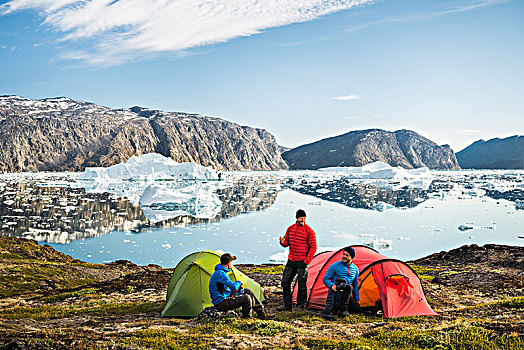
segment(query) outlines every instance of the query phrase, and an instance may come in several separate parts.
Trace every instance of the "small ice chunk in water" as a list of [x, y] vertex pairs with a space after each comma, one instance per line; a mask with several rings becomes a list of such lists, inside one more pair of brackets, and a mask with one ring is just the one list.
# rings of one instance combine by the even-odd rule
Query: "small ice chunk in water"
[[378, 248], [382, 249], [387, 248], [391, 248], [393, 244], [391, 240], [389, 240], [382, 238], [374, 238], [376, 239], [371, 239], [364, 242], [364, 244], [378, 249]]
[[462, 231], [466, 231], [475, 229], [476, 227], [470, 223], [465, 223], [467, 224], [463, 224], [458, 227], [459, 230]]
[[280, 252], [274, 254], [269, 257], [269, 261], [276, 262], [286, 262], [287, 260], [287, 254], [284, 252]]
[[371, 237], [375, 236], [375, 234], [367, 233], [362, 233], [358, 235], [361, 237]]
[[381, 212], [382, 212], [388, 209], [393, 209], [394, 207], [394, 206], [388, 203], [382, 202], [378, 202], [373, 205], [373, 209], [378, 211]]

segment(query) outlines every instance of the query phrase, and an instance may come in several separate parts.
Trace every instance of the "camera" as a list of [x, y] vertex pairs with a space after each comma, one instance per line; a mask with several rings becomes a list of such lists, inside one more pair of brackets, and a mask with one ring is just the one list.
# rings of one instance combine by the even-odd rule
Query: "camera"
[[335, 283], [337, 291], [343, 290], [347, 285], [346, 280], [338, 278]]

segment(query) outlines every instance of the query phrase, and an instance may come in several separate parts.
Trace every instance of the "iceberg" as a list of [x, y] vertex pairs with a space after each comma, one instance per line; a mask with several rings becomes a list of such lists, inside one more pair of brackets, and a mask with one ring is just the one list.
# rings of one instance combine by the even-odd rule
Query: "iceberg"
[[376, 210], [377, 211], [382, 212], [389, 209], [393, 209], [394, 207], [394, 206], [388, 203], [382, 202], [378, 202], [374, 204], [373, 203], [372, 209]]
[[365, 242], [364, 241], [364, 245], [371, 247], [375, 249], [386, 250], [390, 250], [392, 249], [393, 241], [382, 238], [373, 238], [375, 239], [370, 239]]
[[288, 254], [285, 252], [281, 252], [270, 255], [269, 260], [271, 262], [286, 262], [288, 258]]
[[192, 162], [182, 163], [178, 163], [171, 159], [156, 153], [151, 153], [138, 156], [132, 156], [126, 163], [122, 163], [107, 167], [89, 167], [77, 178], [80, 180], [148, 180], [165, 179], [172, 180], [176, 179], [183, 180], [218, 180], [218, 176], [215, 170], [209, 167], [205, 167]]
[[388, 181], [379, 181], [378, 186], [383, 185], [394, 184], [411, 187], [424, 188], [428, 188], [434, 178], [431, 172], [427, 167], [423, 167], [415, 169], [406, 169], [399, 167], [393, 167], [386, 163], [378, 161], [367, 164], [361, 167], [331, 167], [318, 169], [322, 172], [334, 172], [342, 174], [346, 179], [377, 180], [390, 180]]
[[215, 193], [217, 188], [227, 186], [216, 181], [208, 182], [208, 180], [219, 180], [216, 171], [209, 167], [205, 167], [194, 163], [178, 163], [167, 157], [154, 153], [137, 156], [132, 156], [126, 163], [122, 163], [105, 168], [101, 167], [88, 168], [77, 178], [88, 192], [108, 192], [122, 198], [126, 198], [135, 205], [139, 205], [147, 219], [153, 224], [181, 216], [189, 216], [199, 219], [213, 219], [219, 214], [222, 202]]
[[198, 185], [192, 185], [178, 189], [173, 189], [162, 185], [152, 184], [145, 189], [140, 201], [140, 207], [150, 222], [154, 223], [176, 217], [181, 216], [191, 216], [200, 219], [212, 219], [218, 215], [222, 206], [222, 202], [215, 193]]

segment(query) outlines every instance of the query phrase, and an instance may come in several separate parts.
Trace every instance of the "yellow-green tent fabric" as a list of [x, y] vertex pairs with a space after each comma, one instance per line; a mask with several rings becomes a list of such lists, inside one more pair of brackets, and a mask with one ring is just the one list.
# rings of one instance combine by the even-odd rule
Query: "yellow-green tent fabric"
[[[177, 317], [195, 317], [205, 308], [212, 305], [209, 290], [209, 280], [214, 271], [215, 266], [220, 263], [220, 258], [221, 254], [211, 250], [204, 250], [204, 251], [192, 253], [181, 260], [176, 267], [168, 285], [166, 306], [162, 312], [162, 316]], [[250, 289], [260, 301], [264, 300], [263, 290], [260, 285], [245, 275], [234, 267], [229, 273], [230, 278], [234, 281], [240, 280], [244, 282], [244, 287]]]

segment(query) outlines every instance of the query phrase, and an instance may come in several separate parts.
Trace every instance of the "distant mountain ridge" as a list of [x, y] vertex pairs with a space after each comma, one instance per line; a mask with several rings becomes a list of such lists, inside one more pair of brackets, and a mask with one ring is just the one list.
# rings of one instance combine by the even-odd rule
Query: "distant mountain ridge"
[[192, 114], [154, 110], [141, 107], [133, 107], [129, 109], [113, 109], [86, 102], [63, 97], [34, 100], [17, 96], [0, 96], [0, 171], [80, 171], [89, 166], [108, 166], [123, 162], [133, 155], [155, 152], [171, 158], [178, 162], [194, 162], [217, 169], [238, 170], [272, 170], [288, 168], [282, 158], [274, 136], [265, 130], [239, 125], [222, 119]]
[[479, 140], [457, 153], [456, 156], [459, 163], [462, 168], [486, 169], [524, 169], [524, 136], [520, 135], [515, 135], [504, 139], [496, 138], [487, 141]]
[[447, 145], [441, 146], [411, 130], [400, 130], [393, 132], [377, 129], [353, 131], [334, 137], [324, 139], [316, 142], [298, 147], [283, 153], [282, 156], [291, 169], [316, 169], [328, 167], [351, 166], [362, 166], [371, 162], [380, 161], [387, 163], [393, 166], [398, 166], [409, 169], [427, 166], [431, 169], [458, 169], [459, 165], [452, 149]]

